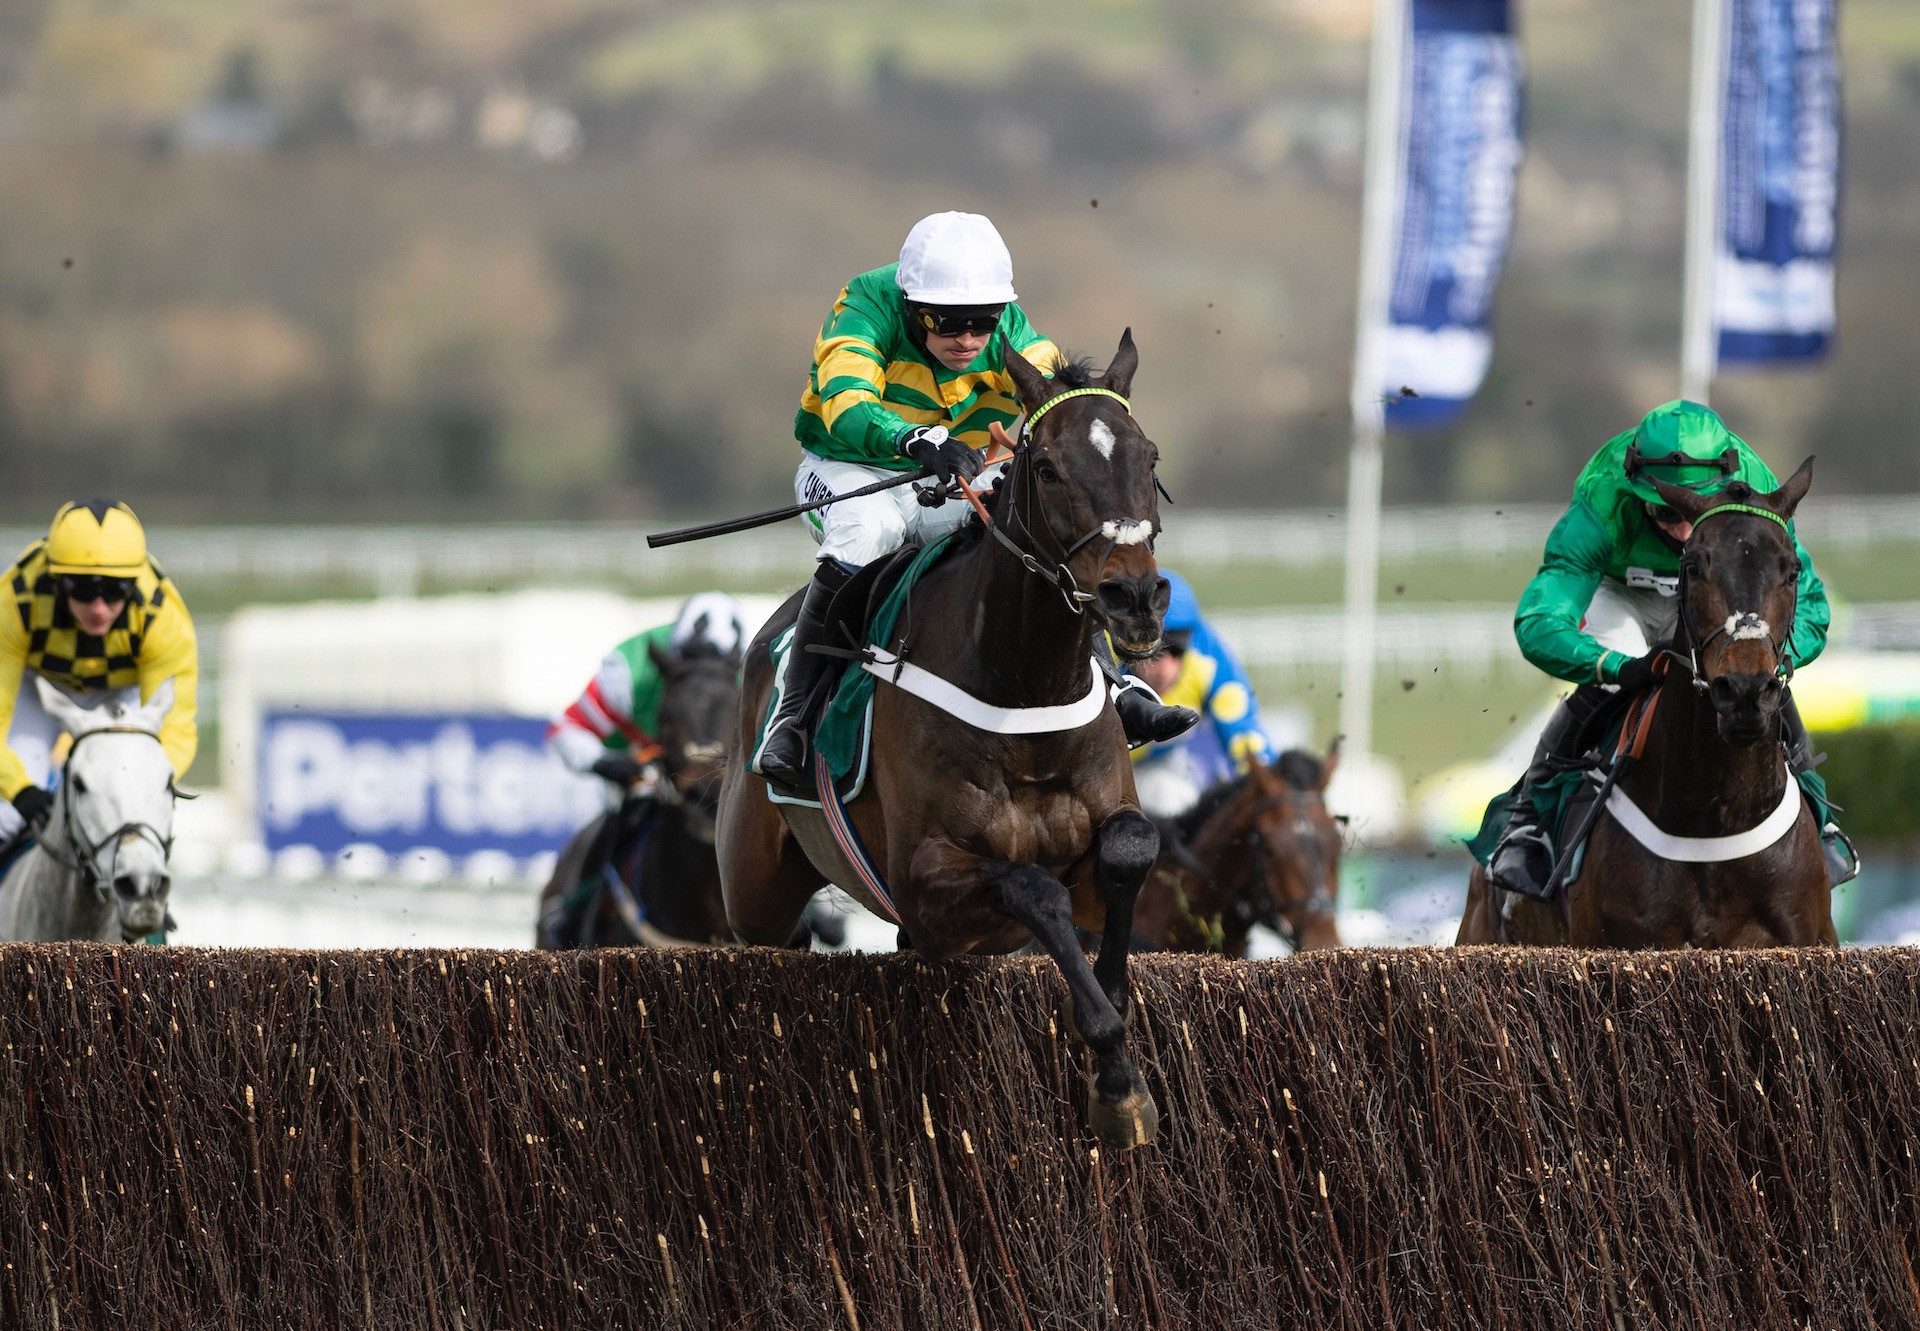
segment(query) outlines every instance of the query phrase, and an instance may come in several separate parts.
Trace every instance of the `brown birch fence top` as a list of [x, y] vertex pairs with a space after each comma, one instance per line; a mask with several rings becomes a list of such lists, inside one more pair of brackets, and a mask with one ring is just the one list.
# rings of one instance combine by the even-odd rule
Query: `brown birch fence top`
[[1668, 954], [1349, 952], [1261, 964], [1149, 958], [1135, 963], [1144, 1069], [1165, 1116], [1160, 1143], [1123, 1157], [1097, 1152], [1081, 1125], [1082, 1070], [1059, 1025], [1063, 990], [1050, 962], [834, 958], [769, 953], [201, 952], [178, 949], [6, 945], [0, 965], [0, 1327], [287, 1328], [689, 1328], [1506, 1327], [1908, 1327], [1920, 1322], [1920, 953]]

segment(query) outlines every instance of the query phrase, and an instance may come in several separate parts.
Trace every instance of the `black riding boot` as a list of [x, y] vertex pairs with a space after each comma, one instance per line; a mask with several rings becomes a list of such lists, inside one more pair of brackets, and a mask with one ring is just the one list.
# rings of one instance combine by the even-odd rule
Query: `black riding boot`
[[827, 645], [828, 616], [834, 597], [856, 570], [831, 559], [820, 560], [802, 603], [786, 659], [784, 687], [778, 711], [769, 723], [767, 738], [761, 751], [757, 770], [770, 780], [791, 787], [805, 788], [809, 742], [807, 706], [824, 673], [841, 663], [834, 658], [809, 651], [810, 647]]
[[1145, 744], [1170, 741], [1188, 732], [1200, 719], [1199, 713], [1190, 708], [1164, 704], [1150, 687], [1136, 677], [1122, 673], [1107, 634], [1097, 632], [1095, 650], [1103, 671], [1115, 688], [1114, 701], [1129, 747], [1137, 748]]
[[[1820, 760], [1813, 752], [1810, 736], [1789, 690], [1783, 704], [1781, 714], [1781, 737], [1789, 772], [1795, 776], [1813, 768]], [[1847, 835], [1830, 820], [1819, 830], [1831, 887], [1836, 887], [1856, 877], [1860, 870], [1859, 858]]]
[[1543, 731], [1531, 763], [1515, 791], [1507, 827], [1487, 866], [1492, 883], [1504, 889], [1542, 900], [1546, 899], [1554, 860], [1553, 847], [1547, 830], [1541, 827], [1530, 795], [1535, 785], [1553, 776], [1559, 770], [1551, 760], [1575, 756], [1569, 752], [1585, 725], [1610, 696], [1597, 685], [1581, 685], [1557, 706]]

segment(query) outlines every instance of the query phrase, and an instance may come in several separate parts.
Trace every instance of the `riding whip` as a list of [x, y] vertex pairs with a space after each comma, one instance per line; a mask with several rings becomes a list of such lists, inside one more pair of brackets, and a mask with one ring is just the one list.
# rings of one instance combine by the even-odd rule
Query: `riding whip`
[[848, 492], [735, 519], [647, 535], [646, 541], [649, 548], [656, 548], [738, 532], [776, 523], [842, 501], [887, 490], [923, 478], [925, 473], [913, 470]]
[[[646, 539], [649, 548], [656, 548], [729, 534], [779, 522], [839, 502], [883, 491], [927, 477], [923, 471], [912, 471], [858, 488], [848, 492], [739, 518], [648, 535]], [[961, 477], [956, 476], [955, 483], [984, 523], [990, 520], [978, 496]], [[1005, 459], [991, 456], [986, 463], [990, 466]], [[946, 491], [951, 498], [953, 491]]]

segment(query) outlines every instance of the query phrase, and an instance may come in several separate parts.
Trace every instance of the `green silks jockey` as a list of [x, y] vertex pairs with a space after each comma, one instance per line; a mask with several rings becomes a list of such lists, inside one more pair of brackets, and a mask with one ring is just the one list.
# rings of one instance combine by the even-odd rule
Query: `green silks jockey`
[[[1546, 832], [1535, 823], [1528, 787], [1553, 773], [1552, 758], [1565, 758], [1587, 722], [1614, 691], [1635, 692], [1654, 682], [1654, 663], [1677, 629], [1680, 553], [1692, 526], [1660, 500], [1654, 481], [1711, 494], [1738, 480], [1766, 493], [1780, 484], [1765, 462], [1709, 408], [1678, 399], [1653, 409], [1633, 428], [1610, 439], [1581, 470], [1568, 508], [1550, 533], [1538, 570], [1520, 598], [1513, 623], [1518, 644], [1529, 663], [1577, 686], [1551, 717], [1513, 805], [1514, 815], [1489, 865], [1492, 880], [1504, 889], [1542, 898], [1551, 872], [1552, 850]], [[1811, 663], [1824, 648], [1830, 620], [1829, 600], [1809, 554], [1793, 535], [1800, 566], [1796, 615], [1785, 650], [1795, 667]], [[1783, 740], [1792, 771], [1804, 771], [1814, 760], [1806, 731], [1790, 695], [1782, 709]], [[1852, 857], [1836, 827], [1822, 830], [1835, 878], [1852, 872]]]

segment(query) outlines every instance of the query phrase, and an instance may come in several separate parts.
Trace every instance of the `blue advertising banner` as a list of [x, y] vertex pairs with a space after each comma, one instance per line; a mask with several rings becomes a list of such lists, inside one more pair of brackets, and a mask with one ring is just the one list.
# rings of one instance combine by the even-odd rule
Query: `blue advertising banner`
[[1516, 180], [1523, 153], [1521, 134], [1523, 71], [1509, 0], [1411, 0], [1411, 34], [1402, 105], [1405, 158], [1380, 384], [1389, 425], [1440, 425], [1456, 419], [1480, 386], [1491, 358], [1490, 314], [1511, 231]]
[[482, 851], [500, 851], [520, 858], [560, 849], [569, 835], [603, 807], [602, 782], [567, 771], [544, 747], [545, 720], [500, 714], [397, 715], [302, 711], [266, 712], [258, 737], [258, 806], [266, 848], [310, 847], [329, 855], [355, 845], [372, 845], [392, 855], [427, 847], [457, 858]]
[[1721, 183], [1722, 228], [1714, 278], [1714, 310], [1720, 362], [1730, 364], [1818, 358], [1828, 350], [1834, 326], [1834, 262], [1840, 182], [1840, 84], [1834, 0], [1730, 0]]

